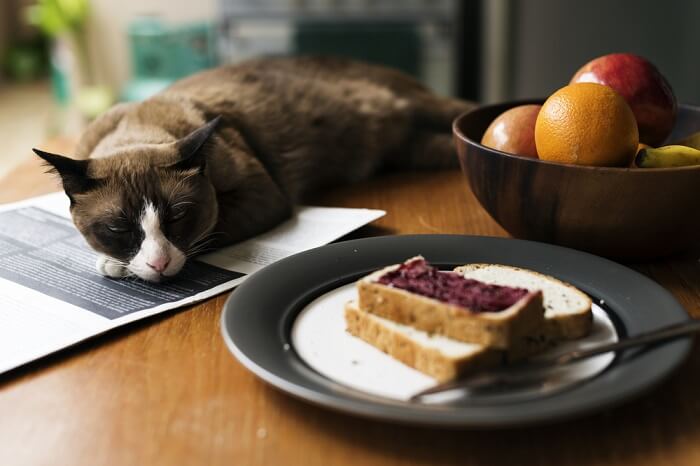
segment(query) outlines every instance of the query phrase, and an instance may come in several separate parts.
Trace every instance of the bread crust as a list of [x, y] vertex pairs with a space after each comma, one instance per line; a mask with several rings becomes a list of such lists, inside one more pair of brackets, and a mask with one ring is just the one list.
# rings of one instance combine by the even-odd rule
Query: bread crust
[[380, 322], [369, 313], [359, 309], [356, 303], [346, 303], [345, 312], [345, 318], [348, 332], [405, 364], [436, 379], [440, 382], [445, 382], [487, 367], [493, 367], [500, 364], [503, 356], [502, 352], [484, 347], [463, 357], [451, 357], [434, 348], [427, 348], [399, 331], [389, 328]]
[[449, 304], [400, 289], [377, 283], [378, 278], [384, 274], [395, 269], [399, 265], [394, 265], [367, 276], [357, 282], [359, 308], [387, 319], [431, 333], [437, 333], [463, 342], [480, 344], [487, 347], [506, 350], [524, 337], [538, 332], [544, 321], [544, 310], [542, 304], [542, 293], [538, 291], [529, 293], [508, 309], [497, 312], [475, 312], [460, 306]]

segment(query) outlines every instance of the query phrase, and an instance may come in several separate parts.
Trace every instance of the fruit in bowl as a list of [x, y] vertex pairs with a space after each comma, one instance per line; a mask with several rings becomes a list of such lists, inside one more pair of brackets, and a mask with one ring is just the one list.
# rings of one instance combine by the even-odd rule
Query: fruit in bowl
[[653, 148], [649, 147], [641, 149], [636, 156], [635, 162], [638, 167], [649, 168], [682, 167], [696, 165], [700, 165], [700, 150], [690, 147], [679, 145], [670, 145], [658, 148]]
[[535, 124], [542, 105], [523, 105], [515, 107], [504, 112], [493, 120], [482, 137], [481, 143], [486, 146], [494, 149], [522, 156], [536, 158], [538, 157], [535, 141]]
[[634, 114], [625, 100], [610, 87], [593, 83], [578, 83], [568, 85], [552, 94], [545, 102], [537, 118], [535, 129], [535, 140], [539, 157], [543, 160], [581, 165], [600, 166], [628, 166], [635, 156], [639, 142], [637, 124]]
[[[650, 259], [666, 256], [698, 245], [700, 222], [696, 200], [700, 194], [700, 164], [693, 166], [653, 168], [606, 167], [580, 165], [513, 156], [490, 148], [479, 143], [487, 127], [497, 116], [513, 107], [526, 104], [543, 104], [542, 100], [509, 102], [481, 107], [459, 117], [453, 125], [456, 146], [462, 170], [475, 197], [496, 222], [514, 237], [557, 244], [617, 259]], [[679, 140], [700, 129], [700, 107], [679, 105], [678, 118], [671, 141]]]
[[[700, 159], [694, 151], [678, 147], [657, 147], [668, 139], [677, 119], [678, 107], [675, 96], [668, 82], [655, 66], [642, 57], [625, 53], [617, 53], [596, 58], [579, 69], [569, 84], [552, 94], [543, 105], [523, 105], [508, 109], [494, 119], [482, 137], [481, 143], [485, 146], [505, 152], [565, 164], [608, 167], [653, 168], [674, 167], [700, 164]], [[687, 137], [669, 144], [696, 149], [700, 147], [700, 132], [689, 136], [681, 127], [675, 129]]]
[[[700, 223], [695, 200], [700, 192], [700, 144], [700, 107], [678, 105], [668, 83], [653, 66], [639, 57], [628, 61], [615, 53], [583, 67], [572, 83], [555, 92], [546, 100], [519, 101], [481, 107], [458, 117], [452, 126], [461, 168], [476, 198], [497, 223], [515, 237], [558, 244], [620, 259], [647, 259], [665, 256], [696, 246]], [[534, 137], [538, 158], [510, 156], [517, 150], [490, 145], [488, 132], [497, 133], [498, 121], [513, 121], [513, 109], [541, 105], [535, 122]], [[530, 124], [522, 123], [520, 127], [503, 125], [512, 133], [530, 134]], [[598, 76], [605, 83], [591, 82], [592, 77]], [[666, 140], [673, 141], [666, 146], [657, 147]], [[645, 98], [651, 108], [644, 108]]]
[[677, 108], [676, 98], [670, 85], [666, 79], [653, 64], [644, 58], [633, 54], [625, 53], [615, 53], [599, 57], [587, 63], [577, 71], [571, 79], [571, 83], [591, 82], [609, 86], [622, 96], [630, 106], [637, 120], [641, 142], [653, 146], [662, 144], [670, 134], [676, 120]]

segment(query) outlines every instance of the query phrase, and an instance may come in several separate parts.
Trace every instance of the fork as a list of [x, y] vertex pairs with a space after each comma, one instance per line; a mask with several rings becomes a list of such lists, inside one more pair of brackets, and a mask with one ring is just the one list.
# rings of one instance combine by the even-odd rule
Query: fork
[[444, 392], [460, 390], [465, 391], [486, 388], [493, 385], [513, 383], [533, 375], [535, 373], [544, 369], [554, 369], [595, 356], [610, 352], [617, 352], [633, 347], [662, 342], [676, 338], [700, 332], [700, 320], [690, 320], [633, 336], [614, 342], [583, 349], [575, 349], [558, 355], [533, 360], [483, 371], [458, 379], [433, 386], [412, 396], [409, 401], [414, 402], [419, 401], [424, 397]]

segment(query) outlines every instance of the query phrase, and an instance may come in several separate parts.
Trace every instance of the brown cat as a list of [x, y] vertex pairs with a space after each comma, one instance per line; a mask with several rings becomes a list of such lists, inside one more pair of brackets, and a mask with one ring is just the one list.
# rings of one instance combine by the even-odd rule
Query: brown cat
[[308, 193], [334, 185], [365, 179], [383, 168], [437, 168], [457, 165], [451, 141], [451, 122], [456, 115], [471, 108], [473, 104], [435, 96], [414, 79], [395, 70], [343, 59], [307, 57], [259, 59], [202, 72], [184, 79], [144, 102], [117, 105], [90, 124], [80, 141], [74, 159], [34, 150], [59, 173], [70, 201], [73, 221], [90, 245], [101, 254], [97, 264], [98, 272], [113, 277], [134, 275], [153, 282], [177, 274], [188, 257], [204, 249], [233, 243], [271, 228], [289, 216], [293, 205]]

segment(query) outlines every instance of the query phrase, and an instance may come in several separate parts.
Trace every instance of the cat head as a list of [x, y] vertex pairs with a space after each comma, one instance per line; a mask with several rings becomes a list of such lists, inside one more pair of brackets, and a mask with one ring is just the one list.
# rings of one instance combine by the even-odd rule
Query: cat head
[[61, 178], [65, 192], [69, 198], [73, 222], [92, 248], [125, 267], [128, 273], [149, 281], [157, 281], [176, 275], [182, 268], [187, 258], [203, 247], [216, 224], [218, 212], [215, 190], [208, 177], [206, 164], [207, 142], [211, 137], [219, 121], [218, 117], [174, 143], [127, 146], [108, 157], [85, 160], [78, 160], [38, 150], [34, 150]]

